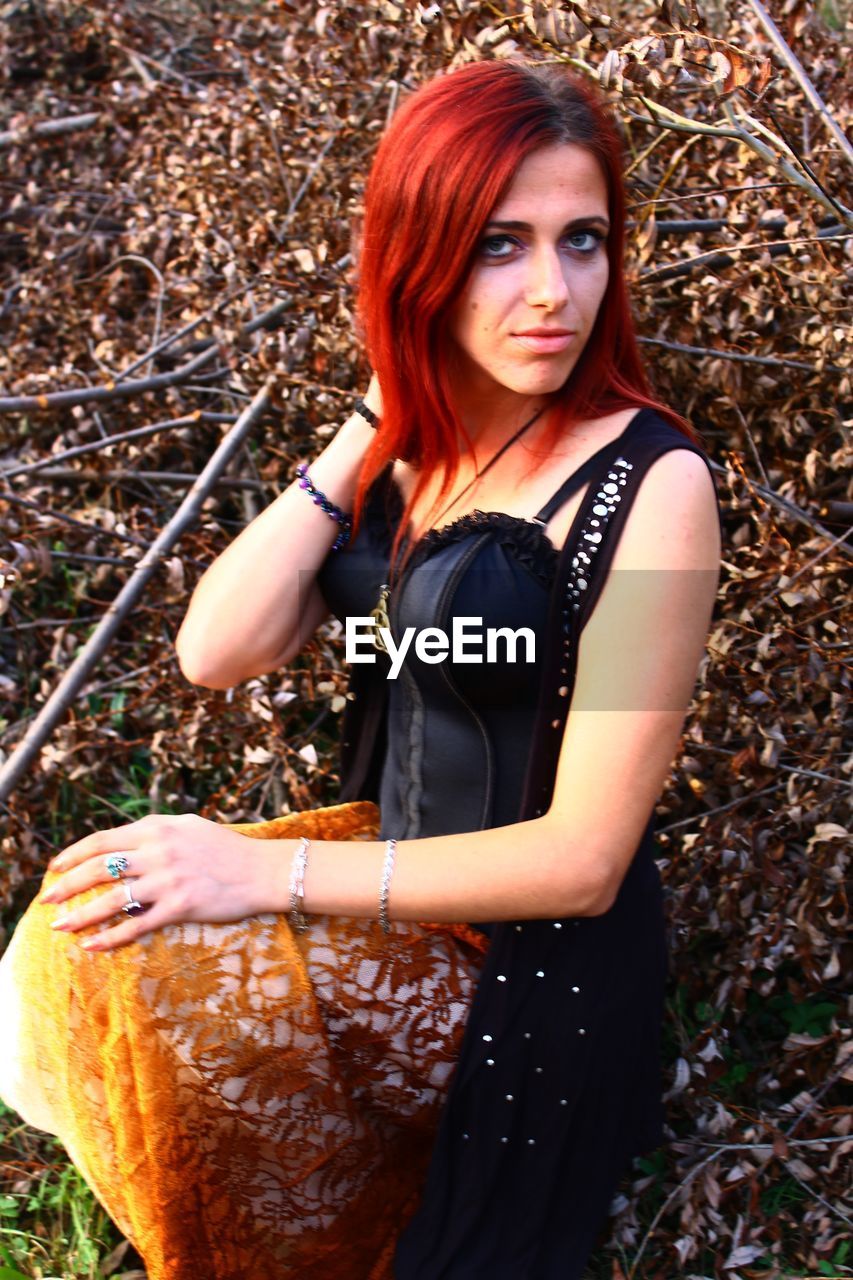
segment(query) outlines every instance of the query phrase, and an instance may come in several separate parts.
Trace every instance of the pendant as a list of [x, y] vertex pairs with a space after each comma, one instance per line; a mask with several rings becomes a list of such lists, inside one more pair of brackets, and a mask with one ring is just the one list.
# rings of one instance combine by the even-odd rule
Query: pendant
[[374, 645], [377, 650], [387, 653], [389, 652], [379, 629], [381, 627], [391, 628], [388, 612], [389, 584], [385, 583], [381, 587], [379, 598], [377, 604], [370, 614], [374, 621], [374, 630], [373, 635]]

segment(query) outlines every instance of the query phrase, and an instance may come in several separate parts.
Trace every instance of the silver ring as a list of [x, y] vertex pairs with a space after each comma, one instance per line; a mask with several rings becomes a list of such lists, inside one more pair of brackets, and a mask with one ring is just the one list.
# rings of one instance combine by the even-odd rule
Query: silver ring
[[105, 862], [106, 869], [111, 877], [115, 879], [123, 878], [123, 873], [129, 869], [129, 861], [125, 856], [118, 854], [114, 854], [106, 857]]
[[127, 896], [127, 902], [121, 906], [122, 911], [129, 916], [136, 916], [142, 914], [147, 908], [134, 898], [132, 889], [129, 882], [123, 880], [123, 887]]

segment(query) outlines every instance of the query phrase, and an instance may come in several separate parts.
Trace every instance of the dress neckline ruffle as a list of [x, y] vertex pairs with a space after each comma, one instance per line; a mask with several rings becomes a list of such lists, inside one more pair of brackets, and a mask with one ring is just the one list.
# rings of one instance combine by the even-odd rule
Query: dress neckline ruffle
[[[540, 525], [530, 520], [503, 512], [474, 509], [455, 518], [445, 525], [425, 531], [416, 541], [407, 566], [407, 572], [423, 562], [439, 549], [468, 537], [490, 532], [495, 533], [495, 540], [509, 549], [515, 559], [548, 588], [555, 578], [559, 552]], [[403, 512], [403, 498], [393, 478], [390, 461], [386, 469], [377, 479], [365, 507], [365, 521], [373, 538], [386, 555], [390, 555], [391, 544]]]

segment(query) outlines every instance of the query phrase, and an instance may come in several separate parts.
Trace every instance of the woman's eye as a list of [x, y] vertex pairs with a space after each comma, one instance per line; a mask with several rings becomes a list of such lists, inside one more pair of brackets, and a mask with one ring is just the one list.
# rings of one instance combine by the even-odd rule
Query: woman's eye
[[574, 233], [568, 237], [568, 241], [572, 248], [582, 253], [591, 253], [595, 251], [603, 241], [604, 237], [602, 233], [591, 229], [580, 231]]
[[509, 257], [516, 246], [516, 242], [510, 237], [506, 235], [487, 236], [481, 243], [480, 250], [483, 256], [494, 260]]

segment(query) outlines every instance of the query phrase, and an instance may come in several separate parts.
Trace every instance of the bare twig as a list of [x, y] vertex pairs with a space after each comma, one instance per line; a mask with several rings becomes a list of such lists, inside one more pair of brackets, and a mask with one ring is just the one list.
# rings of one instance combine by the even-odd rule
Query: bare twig
[[[814, 365], [807, 362], [777, 357], [754, 355], [714, 348], [699, 347], [658, 338], [639, 336], [637, 341], [644, 344], [659, 346], [676, 352], [710, 358], [762, 365], [767, 367], [800, 369], [813, 374], [817, 371]], [[842, 374], [849, 372], [840, 366], [824, 365], [821, 371]]]
[[132, 568], [139, 562], [113, 556], [107, 556], [71, 551], [61, 551], [51, 550], [50, 555], [52, 559], [56, 559], [77, 562], [97, 564], [107, 564], [124, 568]]
[[[287, 175], [280, 150], [276, 128], [271, 118], [266, 104], [254, 81], [243, 57], [235, 46], [232, 50], [232, 54], [240, 67], [250, 90], [258, 104], [264, 117], [276, 162], [280, 182], [285, 195], [289, 203], [293, 205], [293, 194]], [[278, 244], [282, 243], [283, 229], [277, 231], [273, 228]]]
[[[85, 532], [91, 537], [108, 538], [148, 550], [151, 544], [147, 541], [130, 534], [88, 523], [46, 507], [43, 502], [36, 502], [24, 498], [16, 494], [7, 491], [0, 494], [0, 504], [7, 502], [36, 512], [42, 520], [51, 520], [66, 524]], [[205, 567], [201, 562], [193, 558], [187, 557], [187, 562], [199, 568]]]
[[729, 126], [707, 124], [679, 114], [644, 96], [640, 96], [639, 100], [649, 113], [647, 117], [637, 112], [627, 111], [629, 118], [647, 124], [651, 123], [675, 131], [696, 134], [703, 133], [723, 139], [735, 139], [747, 146], [768, 163], [780, 169], [792, 183], [804, 191], [831, 213], [842, 218], [847, 225], [853, 226], [853, 210], [846, 209], [786, 158], [784, 143], [778, 140], [776, 147], [764, 142], [737, 120], [730, 102], [723, 102], [722, 109]]
[[271, 385], [267, 382], [222, 441], [174, 515], [158, 536], [101, 620], [90, 638], [34, 720], [22, 742], [0, 769], [0, 800], [7, 799], [20, 778], [33, 762], [68, 708], [73, 702], [129, 612], [134, 607], [163, 557], [170, 552], [188, 527], [195, 521], [204, 502], [229, 462], [266, 409], [270, 399]]
[[713, 196], [723, 196], [729, 199], [732, 195], [747, 192], [751, 194], [767, 190], [787, 189], [798, 184], [788, 182], [770, 182], [751, 185], [699, 187], [694, 191], [670, 194], [660, 197], [633, 197], [627, 207], [630, 211], [647, 205], [687, 203]]
[[767, 252], [771, 258], [785, 255], [802, 246], [830, 240], [848, 241], [853, 235], [853, 221], [851, 221], [851, 231], [845, 231], [837, 224], [818, 230], [815, 236], [775, 241], [750, 241], [704, 252], [682, 262], [647, 268], [640, 273], [639, 284], [646, 285], [691, 274], [698, 269], [714, 270], [733, 265], [736, 261], [735, 254], [757, 255]]
[[[28, 474], [45, 469], [86, 453], [99, 451], [108, 446], [136, 439], [145, 438], [165, 430], [196, 424], [204, 417], [202, 411], [198, 410], [185, 416], [107, 436], [95, 441], [76, 446], [30, 463], [17, 465], [0, 471], [0, 480], [8, 479], [24, 474]], [[234, 421], [236, 415], [224, 415]]]
[[833, 206], [840, 217], [844, 220], [846, 214], [849, 219], [850, 212], [841, 205], [823, 183], [801, 151], [792, 143], [784, 130], [780, 127], [769, 105], [767, 109], [779, 133], [775, 133], [763, 122], [745, 110], [742, 104], [726, 103], [728, 118], [735, 117], [752, 132], [753, 137], [759, 135], [767, 140], [773, 150], [779, 154], [784, 150], [788, 152], [815, 186]]
[[330, 133], [319, 153], [311, 165], [296, 193], [290, 201], [288, 209], [280, 227], [274, 230], [278, 243], [282, 242], [296, 213], [301, 202], [317, 172], [325, 160], [326, 156], [337, 138], [340, 129], [330, 131]]
[[146, 84], [153, 85], [159, 84], [158, 79], [150, 74], [143, 64], [147, 63], [155, 68], [168, 78], [175, 80], [189, 96], [197, 97], [197, 93], [191, 82], [168, 66], [150, 56], [124, 46], [119, 46], [125, 54], [132, 67]]
[[[658, 1209], [644, 1236], [639, 1248], [632, 1261], [627, 1274], [627, 1280], [634, 1280], [641, 1259], [647, 1245], [664, 1213], [683, 1191], [696, 1177], [725, 1151], [760, 1150], [773, 1151], [773, 1143], [746, 1143], [730, 1144], [726, 1143], [715, 1146], [712, 1151], [688, 1171], [682, 1180], [670, 1193]], [[825, 1143], [850, 1142], [849, 1135], [837, 1138], [792, 1140], [791, 1145], [809, 1146]], [[818, 1200], [823, 1200], [812, 1188], [805, 1187]], [[698, 1140], [694, 1140], [691, 1145], [709, 1145]], [[682, 1140], [668, 1144], [676, 1148]]]
[[810, 1101], [785, 1132], [786, 1141], [792, 1136], [795, 1130], [812, 1111], [826, 1092], [840, 1079], [846, 1074], [853, 1064], [853, 1054], [847, 1054], [842, 1060], [836, 1071], [825, 1079], [815, 1092]]
[[[833, 537], [829, 545], [824, 547], [806, 562], [793, 574], [788, 579], [784, 589], [786, 590], [803, 574], [812, 569], [816, 562], [847, 539], [853, 532], [853, 524], [841, 533]], [[754, 604], [750, 602], [750, 610], [755, 612], [768, 602], [774, 601], [780, 588], [778, 581], [772, 590], [761, 597]]]
[[[713, 459], [709, 459], [709, 464], [712, 469], [722, 475], [734, 474], [746, 479], [751, 489], [767, 501], [777, 507], [797, 522], [805, 524], [829, 543], [829, 549], [835, 547], [844, 554], [848, 554], [849, 549], [841, 545], [844, 537], [849, 536], [849, 529], [841, 538], [812, 517], [800, 506], [746, 476], [736, 468], [724, 466]], [[853, 553], [849, 553], [848, 558], [853, 559]]]
[[[47, 467], [40, 472], [43, 479], [64, 481], [91, 482], [106, 481], [122, 483], [137, 480], [170, 486], [192, 486], [197, 478], [192, 473], [165, 472], [124, 469], [110, 469], [102, 471], [58, 467], [52, 468]], [[253, 479], [238, 477], [219, 476], [215, 482], [216, 487], [226, 488], [259, 490], [263, 487]]]
[[[845, 779], [836, 778], [824, 771], [815, 770], [805, 766], [777, 763], [773, 767], [804, 777], [809, 777], [821, 782], [849, 787], [849, 782]], [[689, 743], [689, 751], [704, 750], [731, 757], [737, 754], [736, 750], [725, 748], [714, 743], [691, 741]], [[824, 645], [820, 649], [824, 649], [828, 646]], [[819, 646], [804, 646], [810, 648]], [[759, 794], [753, 791], [752, 795]]]
[[25, 125], [21, 128], [0, 132], [0, 148], [7, 147], [20, 143], [33, 136], [38, 137], [56, 136], [93, 127], [101, 117], [101, 113], [93, 112]]
[[6, 397], [0, 398], [0, 413], [39, 411], [68, 408], [93, 401], [108, 401], [139, 394], [143, 392], [174, 386], [187, 381], [197, 370], [218, 356], [218, 344], [213, 344], [193, 360], [173, 371], [138, 380], [57, 392], [47, 394]]
[[848, 227], [853, 227], [853, 211], [843, 206], [820, 186], [816, 185], [807, 175], [796, 168], [779, 152], [784, 145], [780, 140], [777, 145], [769, 145], [763, 142], [737, 119], [732, 102], [723, 102], [722, 107], [723, 111], [740, 140], [766, 162], [776, 165], [793, 181], [830, 212], [840, 215]]
[[831, 133], [849, 164], [853, 164], [853, 147], [817, 92], [798, 58], [782, 36], [761, 0], [748, 0], [780, 57], [786, 64], [810, 103], [820, 115], [822, 121]]
[[768, 786], [757, 790], [748, 792], [733, 800], [698, 814], [694, 814], [687, 818], [679, 820], [664, 827], [656, 827], [656, 834], [660, 835], [669, 833], [685, 826], [693, 825], [731, 809], [741, 804], [774, 791], [786, 784], [787, 779], [780, 779]]
[[[165, 282], [162, 274], [153, 262], [144, 256], [135, 254], [125, 254], [114, 260], [110, 265], [110, 270], [122, 262], [135, 262], [143, 266], [153, 274], [158, 281], [159, 289], [157, 299], [153, 339], [153, 345], [155, 348], [159, 340], [161, 326], [162, 322], [163, 300], [165, 289]], [[148, 361], [149, 366], [148, 370], [149, 376], [152, 370], [153, 358]]]
[[837, 500], [831, 500], [826, 502], [825, 507], [821, 508], [821, 514], [831, 519], [841, 521], [853, 522], [853, 502], [848, 502]]
[[[212, 318], [225, 304], [234, 300], [237, 295], [233, 294], [222, 299], [213, 307], [137, 359], [115, 378], [115, 382], [124, 381], [132, 373], [150, 358], [159, 355], [204, 322]], [[285, 295], [260, 315], [255, 317], [237, 330], [237, 340], [238, 344], [260, 329], [273, 328], [280, 316], [290, 309], [292, 302], [291, 295]], [[179, 357], [207, 350], [215, 340], [211, 338], [205, 338], [188, 344], [176, 353]], [[251, 286], [246, 286], [241, 292], [246, 293]]]

